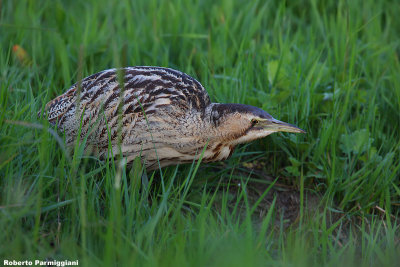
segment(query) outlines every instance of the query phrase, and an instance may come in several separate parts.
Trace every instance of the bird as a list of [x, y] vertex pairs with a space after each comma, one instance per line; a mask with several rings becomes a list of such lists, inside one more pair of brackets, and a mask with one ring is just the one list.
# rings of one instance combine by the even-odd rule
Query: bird
[[43, 117], [65, 134], [66, 145], [71, 147], [78, 141], [85, 141], [85, 151], [93, 154], [103, 160], [109, 157], [123, 157], [127, 164], [131, 164], [139, 156], [148, 171], [172, 165], [190, 163], [201, 158], [202, 162], [223, 161], [230, 157], [237, 145], [265, 137], [276, 132], [306, 133], [296, 126], [276, 119], [260, 108], [243, 104], [213, 103], [204, 87], [195, 79], [180, 71], [165, 67], [147, 66], [135, 66], [109, 69], [98, 72], [75, 83], [63, 94], [48, 102], [38, 115]]

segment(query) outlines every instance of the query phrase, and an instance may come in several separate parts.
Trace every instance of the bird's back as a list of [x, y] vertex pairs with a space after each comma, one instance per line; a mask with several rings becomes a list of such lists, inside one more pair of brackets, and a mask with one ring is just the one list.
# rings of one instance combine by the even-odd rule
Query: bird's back
[[146, 142], [149, 119], [153, 124], [162, 121], [171, 125], [158, 126], [162, 131], [162, 127], [174, 127], [174, 118], [185, 115], [195, 109], [200, 114], [210, 103], [209, 95], [200, 83], [191, 77], [179, 71], [160, 67], [127, 67], [120, 69], [110, 69], [91, 75], [73, 85], [70, 89], [47, 104], [45, 110], [49, 122], [56, 124], [60, 130], [65, 131], [67, 144], [72, 143], [80, 133], [81, 138], [88, 137], [87, 143], [92, 144], [101, 149], [105, 149], [110, 141], [113, 145], [120, 137], [123, 143]]

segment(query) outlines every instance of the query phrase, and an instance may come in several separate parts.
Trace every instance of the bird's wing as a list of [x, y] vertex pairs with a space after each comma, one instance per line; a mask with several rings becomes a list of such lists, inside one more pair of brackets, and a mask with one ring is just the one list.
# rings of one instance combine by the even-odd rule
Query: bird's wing
[[[87, 77], [69, 88], [66, 92], [48, 103], [45, 108], [48, 120], [54, 124], [58, 121], [58, 125], [63, 129], [63, 123], [67, 121], [69, 117], [76, 113], [80, 110], [86, 114], [98, 113], [102, 107], [106, 112], [110, 109], [116, 111], [122, 92], [124, 101], [122, 108], [123, 114], [137, 113], [143, 111], [148, 114], [156, 112], [159, 107], [172, 104], [179, 105], [180, 109], [194, 108], [200, 111], [210, 104], [210, 100], [206, 90], [198, 81], [183, 73], [172, 69], [159, 67], [128, 67], [120, 69], [113, 69], [105, 70]], [[123, 89], [120, 88], [123, 83]], [[78, 110], [75, 108], [79, 106]]]

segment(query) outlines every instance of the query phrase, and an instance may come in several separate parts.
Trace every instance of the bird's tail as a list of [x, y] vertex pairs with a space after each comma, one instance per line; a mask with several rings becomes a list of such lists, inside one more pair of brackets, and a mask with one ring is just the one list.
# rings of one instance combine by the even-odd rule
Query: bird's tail
[[75, 95], [75, 88], [71, 88], [70, 90], [50, 101], [46, 104], [44, 108], [37, 113], [38, 118], [46, 118], [51, 124], [55, 124], [57, 120], [61, 118], [68, 110], [71, 106], [73, 102], [73, 99]]

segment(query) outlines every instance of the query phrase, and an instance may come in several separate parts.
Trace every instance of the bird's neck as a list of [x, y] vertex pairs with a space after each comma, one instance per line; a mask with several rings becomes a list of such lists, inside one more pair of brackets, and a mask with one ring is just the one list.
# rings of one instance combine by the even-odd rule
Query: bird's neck
[[235, 121], [234, 119], [230, 124], [224, 123], [225, 112], [229, 112], [231, 104], [212, 103], [206, 108], [205, 113], [206, 122], [208, 127], [205, 127], [206, 131], [203, 132], [211, 142], [231, 144], [237, 144], [235, 140], [244, 134], [242, 125], [240, 125], [240, 120]]

